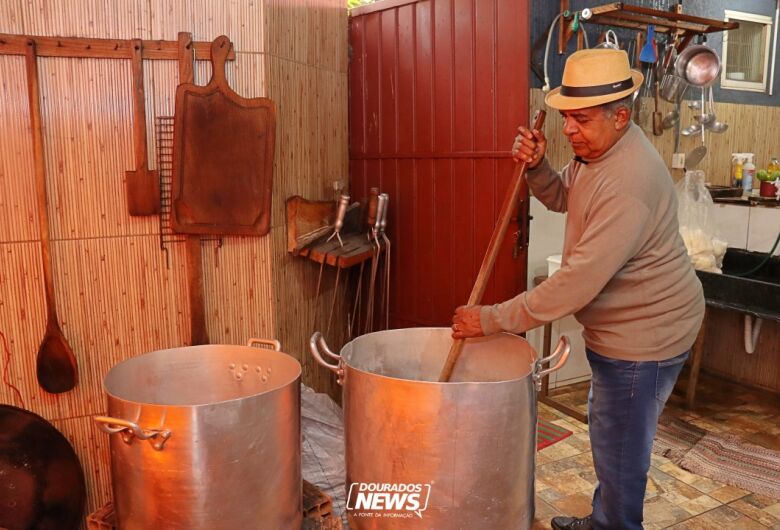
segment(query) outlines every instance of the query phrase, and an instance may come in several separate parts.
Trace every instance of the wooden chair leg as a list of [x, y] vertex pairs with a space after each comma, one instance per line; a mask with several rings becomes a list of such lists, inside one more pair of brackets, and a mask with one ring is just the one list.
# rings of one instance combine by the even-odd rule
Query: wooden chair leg
[[686, 393], [686, 407], [691, 410], [694, 406], [696, 390], [704, 349], [707, 322], [708, 318], [708, 311], [705, 307], [705, 312], [701, 327], [691, 353], [691, 368]]

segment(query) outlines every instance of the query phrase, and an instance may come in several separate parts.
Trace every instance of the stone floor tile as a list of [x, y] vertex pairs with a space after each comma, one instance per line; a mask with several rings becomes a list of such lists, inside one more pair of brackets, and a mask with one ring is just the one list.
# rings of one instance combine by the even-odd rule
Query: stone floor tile
[[559, 418], [551, 422], [556, 425], [571, 431], [576, 434], [577, 433], [587, 433], [587, 425], [581, 423], [575, 420], [568, 418]]
[[564, 496], [566, 496], [578, 493], [588, 494], [592, 493], [593, 485], [579, 476], [580, 470], [569, 470], [564, 472], [543, 477], [546, 483], [550, 485], [552, 489]]
[[645, 502], [644, 509], [644, 525], [646, 529], [660, 529], [668, 527], [684, 520], [690, 518], [690, 514], [682, 508], [661, 497], [655, 497]]
[[532, 527], [533, 530], [551, 530], [550, 521], [554, 516], [563, 515], [554, 507], [542, 499], [537, 495], [536, 500], [534, 521]]
[[[767, 527], [757, 522], [729, 506], [722, 506], [706, 513], [705, 515], [716, 524], [720, 525], [719, 528], [728, 528], [730, 530], [759, 530]], [[714, 526], [712, 528], [718, 528]]]
[[676, 504], [691, 515], [698, 515], [700, 514], [716, 508], [723, 504], [711, 497], [706, 495], [702, 495], [698, 497]]
[[780, 503], [779, 503], [771, 505], [763, 509], [775, 517], [779, 519], [780, 519]]
[[573, 457], [571, 460], [575, 462], [580, 466], [589, 468], [593, 468], [593, 463], [592, 454], [589, 449], [588, 451], [582, 453], [578, 455]]
[[755, 493], [751, 493], [745, 497], [744, 500], [755, 506], [761, 508], [765, 508], [777, 504], [780, 500], [766, 495]]
[[552, 503], [551, 503], [561, 514], [576, 517], [584, 517], [588, 515], [592, 512], [592, 496], [578, 493], [564, 497]]
[[[703, 514], [683, 521], [667, 528], [670, 530], [714, 530], [712, 521], [705, 518]], [[716, 530], [728, 530], [720, 528]]]
[[537, 471], [542, 478], [562, 473], [571, 470], [580, 470], [584, 467], [582, 463], [579, 459], [579, 455], [576, 456], [552, 461], [549, 463], [541, 466], [537, 466]]
[[543, 500], [548, 503], [553, 503], [566, 496], [553, 487], [552, 487], [544, 490], [537, 491], [537, 496]]
[[546, 459], [553, 461], [564, 459], [581, 454], [583, 450], [568, 443], [567, 442], [568, 438], [563, 441], [556, 443], [541, 450], [540, 453], [543, 453]]
[[669, 459], [666, 458], [661, 456], [654, 453], [652, 453], [651, 456], [651, 465], [657, 467], [659, 467], [667, 463], [669, 463]]
[[674, 498], [682, 502], [702, 496], [702, 492], [698, 489], [667, 473], [658, 468], [650, 467], [648, 482], [653, 484], [660, 495], [665, 495], [668, 500]]
[[764, 507], [756, 505], [748, 500], [753, 496], [747, 496], [727, 504], [728, 506], [739, 512], [764, 525], [770, 527], [776, 524], [780, 523], [780, 519], [764, 509]]
[[749, 494], [749, 492], [729, 485], [725, 485], [708, 493], [708, 495], [714, 498], [722, 503], [726, 504], [743, 497]]
[[666, 463], [668, 464], [661, 465], [659, 469], [683, 482], [692, 486], [704, 493], [708, 493], [717, 489], [725, 485], [707, 478], [699, 476], [684, 470], [671, 462]]
[[544, 450], [540, 451], [537, 451], [536, 456], [536, 466], [538, 467], [549, 463], [553, 461], [547, 454], [543, 452]]
[[569, 445], [577, 449], [581, 452], [590, 452], [590, 442], [588, 434], [585, 432], [580, 433], [576, 433], [566, 439]]
[[682, 523], [671, 526], [669, 530], [766, 530], [766, 526], [761, 524], [738, 512], [727, 506], [723, 506], [684, 521]]

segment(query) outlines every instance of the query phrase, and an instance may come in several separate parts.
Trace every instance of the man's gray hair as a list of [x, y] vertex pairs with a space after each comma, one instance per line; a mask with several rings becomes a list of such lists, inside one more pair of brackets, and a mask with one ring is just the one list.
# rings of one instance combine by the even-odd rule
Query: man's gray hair
[[602, 105], [601, 106], [604, 112], [610, 115], [614, 115], [620, 107], [625, 107], [628, 111], [630, 115], [633, 107], [634, 94], [622, 98]]

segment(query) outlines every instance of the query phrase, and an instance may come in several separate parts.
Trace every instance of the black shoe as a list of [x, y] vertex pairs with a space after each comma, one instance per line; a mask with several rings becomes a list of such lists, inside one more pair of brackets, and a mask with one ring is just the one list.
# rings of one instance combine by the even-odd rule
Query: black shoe
[[584, 518], [566, 517], [554, 517], [551, 522], [552, 530], [592, 530], [591, 519], [590, 515]]

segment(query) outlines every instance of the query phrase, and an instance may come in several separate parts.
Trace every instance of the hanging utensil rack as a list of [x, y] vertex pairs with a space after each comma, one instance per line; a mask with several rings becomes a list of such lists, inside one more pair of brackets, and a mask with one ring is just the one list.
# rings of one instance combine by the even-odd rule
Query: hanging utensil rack
[[[133, 53], [133, 41], [129, 39], [109, 39], [66, 37], [52, 37], [28, 35], [8, 34], [0, 33], [0, 55], [24, 55], [28, 42], [35, 42], [37, 57], [97, 58], [102, 59], [132, 59]], [[162, 40], [142, 40], [142, 60], [178, 60], [178, 42]], [[192, 42], [195, 60], [210, 60], [210, 42]], [[231, 50], [227, 60], [235, 60], [235, 52]]]
[[[185, 242], [187, 236], [173, 232], [171, 219], [172, 215], [171, 211], [173, 160], [173, 150], [174, 116], [155, 116], [155, 140], [157, 159], [157, 164], [160, 181], [160, 196], [159, 229], [160, 247], [166, 258], [166, 266], [170, 269], [170, 261], [168, 249], [170, 244]], [[222, 248], [222, 237], [204, 237], [200, 240], [207, 241], [216, 241], [216, 249]]]
[[[648, 25], [654, 25], [657, 32], [680, 36], [678, 52], [683, 50], [696, 35], [726, 31], [739, 28], [739, 23], [730, 21], [729, 22], [695, 16], [683, 13], [676, 9], [672, 11], [658, 10], [640, 6], [630, 5], [623, 2], [614, 2], [576, 12], [579, 20], [592, 24], [597, 24], [645, 31]], [[563, 54], [573, 33], [565, 30], [559, 40], [559, 54]], [[563, 19], [570, 20], [575, 16], [575, 12], [568, 12], [568, 16], [562, 17], [562, 23], [568, 25]], [[561, 5], [562, 12], [566, 12], [568, 8], [568, 0], [562, 0]]]

